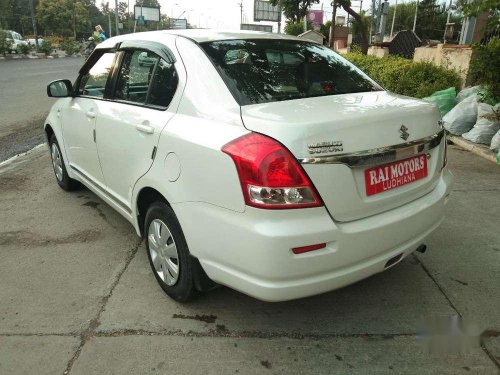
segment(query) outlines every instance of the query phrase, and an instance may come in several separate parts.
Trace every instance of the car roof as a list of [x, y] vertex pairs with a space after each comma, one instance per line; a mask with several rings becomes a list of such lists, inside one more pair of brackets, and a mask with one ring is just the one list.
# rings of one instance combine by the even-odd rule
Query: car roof
[[157, 41], [161, 42], [163, 38], [167, 38], [173, 36], [178, 36], [190, 39], [198, 43], [214, 41], [242, 39], [273, 39], [298, 40], [307, 41], [305, 39], [284, 34], [269, 33], [256, 31], [222, 31], [206, 29], [184, 29], [180, 30], [169, 30], [153, 31], [130, 34], [126, 34], [110, 38], [99, 44], [97, 48], [109, 48], [120, 42], [131, 40]]

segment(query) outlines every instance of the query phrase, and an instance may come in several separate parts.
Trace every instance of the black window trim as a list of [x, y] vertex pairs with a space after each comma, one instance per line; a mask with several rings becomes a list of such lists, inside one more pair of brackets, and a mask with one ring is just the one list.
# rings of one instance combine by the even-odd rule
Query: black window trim
[[[125, 52], [130, 51], [140, 50], [153, 53], [162, 58], [167, 62], [175, 66], [176, 58], [169, 48], [160, 43], [151, 41], [134, 40], [118, 43], [114, 46], [110, 48], [100, 48], [97, 46], [79, 71], [79, 75], [73, 86], [73, 90], [72, 97], [79, 97], [97, 100], [113, 102], [147, 108], [162, 111], [167, 111], [170, 107], [173, 98], [178, 91], [178, 86], [168, 106], [160, 106], [151, 104], [147, 104], [150, 95], [151, 85], [149, 85], [146, 101], [144, 104], [115, 99], [117, 77], [123, 63]], [[115, 54], [110, 73], [106, 82], [104, 93], [104, 97], [100, 98], [86, 95], [79, 95], [78, 92], [81, 80], [84, 75], [88, 73], [95, 64], [104, 54], [110, 52], [114, 52]], [[153, 78], [160, 60], [157, 59], [152, 75]]]

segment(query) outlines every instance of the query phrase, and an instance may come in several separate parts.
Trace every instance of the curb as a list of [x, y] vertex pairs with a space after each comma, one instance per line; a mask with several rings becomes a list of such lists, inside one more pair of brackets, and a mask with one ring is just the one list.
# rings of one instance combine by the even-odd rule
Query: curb
[[447, 139], [456, 145], [494, 163], [497, 164], [496, 158], [496, 154], [491, 150], [490, 150], [488, 146], [471, 142], [459, 136], [448, 134]]
[[43, 59], [66, 58], [74, 58], [83, 57], [83, 56], [79, 54], [75, 54], [73, 55], [67, 55], [63, 56], [57, 55], [47, 55], [43, 56], [29, 55], [20, 55], [4, 56], [0, 56], [0, 61], [18, 60], [22, 60]]

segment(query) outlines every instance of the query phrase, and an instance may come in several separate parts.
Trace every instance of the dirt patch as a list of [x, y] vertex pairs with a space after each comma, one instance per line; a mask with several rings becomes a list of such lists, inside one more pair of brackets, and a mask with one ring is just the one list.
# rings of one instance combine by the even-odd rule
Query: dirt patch
[[12, 245], [25, 246], [30, 246], [40, 247], [54, 245], [74, 243], [82, 243], [95, 241], [103, 237], [102, 232], [97, 230], [84, 230], [75, 232], [68, 236], [64, 237], [56, 238], [26, 231], [20, 231], [0, 232], [0, 246]]
[[0, 177], [0, 191], [8, 191], [25, 190], [26, 185], [29, 180], [26, 176], [19, 175], [7, 176], [4, 175]]

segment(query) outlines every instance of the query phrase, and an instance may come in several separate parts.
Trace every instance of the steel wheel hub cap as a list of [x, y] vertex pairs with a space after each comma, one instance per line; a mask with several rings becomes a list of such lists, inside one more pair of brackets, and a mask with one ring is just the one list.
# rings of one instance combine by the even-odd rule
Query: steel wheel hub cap
[[175, 242], [171, 233], [166, 224], [159, 219], [155, 219], [150, 223], [148, 231], [148, 248], [155, 271], [162, 281], [171, 287], [177, 283], [179, 276], [179, 258]]
[[58, 148], [56, 144], [54, 143], [51, 148], [51, 154], [53, 167], [56, 177], [58, 181], [62, 181], [63, 177], [63, 170], [62, 159]]

